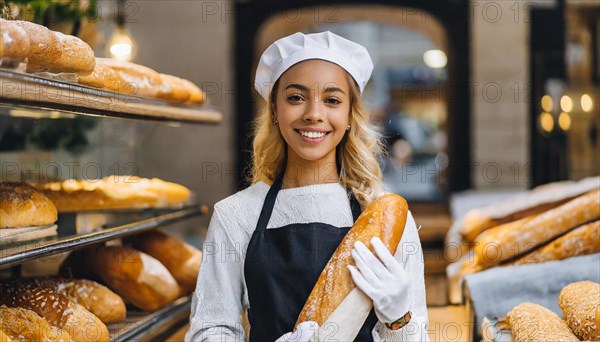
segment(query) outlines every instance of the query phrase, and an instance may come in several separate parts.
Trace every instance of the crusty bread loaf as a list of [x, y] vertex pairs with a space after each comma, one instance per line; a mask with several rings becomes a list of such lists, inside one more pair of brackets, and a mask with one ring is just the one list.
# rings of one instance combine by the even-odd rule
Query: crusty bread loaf
[[75, 73], [84, 74], [89, 74], [94, 70], [95, 62], [94, 53], [90, 46], [77, 37], [63, 34], [59, 32], [52, 31], [41, 25], [25, 21], [11, 21], [23, 29], [27, 34], [30, 40], [31, 49], [28, 58], [27, 72]]
[[[98, 317], [103, 323], [108, 324], [120, 322], [124, 320], [126, 316], [126, 309], [124, 301], [115, 293], [106, 287], [94, 281], [83, 279], [70, 279], [59, 277], [52, 277], [50, 278], [36, 278], [27, 282], [26, 285], [36, 287], [49, 288], [69, 298], [71, 301], [80, 305]], [[17, 283], [13, 286], [23, 286], [25, 285]]]
[[54, 202], [59, 212], [72, 212], [88, 210], [121, 209], [159, 207], [170, 207], [180, 205], [189, 199], [191, 194], [187, 188], [176, 183], [166, 182], [156, 178], [149, 179], [131, 176], [110, 176], [99, 180], [68, 180], [59, 182], [34, 184], [38, 189], [42, 190], [44, 194]]
[[205, 93], [197, 86], [192, 82], [186, 79], [180, 79], [182, 83], [185, 88], [190, 94], [188, 99], [187, 102], [194, 103], [203, 103], [207, 102], [207, 98]]
[[532, 251], [516, 260], [514, 264], [538, 263], [556, 260], [561, 260], [572, 257], [591, 254], [600, 252], [600, 220], [583, 225], [552, 241], [546, 245]]
[[125, 95], [131, 95], [136, 89], [135, 87], [123, 80], [117, 72], [111, 68], [101, 63], [96, 63], [95, 67], [92, 73], [88, 75], [79, 76], [78, 81], [81, 84], [89, 86], [108, 90]]
[[580, 341], [570, 330], [566, 323], [553, 312], [542, 306], [534, 303], [526, 302], [516, 306], [509, 312], [507, 317], [512, 331], [512, 338], [514, 342], [563, 341], [561, 342], [572, 341]]
[[47, 288], [23, 287], [15, 288], [3, 288], [3, 293], [0, 304], [6, 305], [9, 307], [17, 307], [31, 310], [42, 317], [50, 324], [67, 332], [74, 341], [109, 341], [110, 337], [107, 327], [94, 315], [79, 305], [74, 303], [64, 296], [55, 291]]
[[179, 296], [180, 288], [176, 281], [167, 269], [156, 259], [145, 253], [136, 250], [130, 247], [118, 246], [94, 246], [81, 250], [74, 251], [67, 259], [63, 268], [64, 273], [69, 266], [74, 275], [80, 277], [90, 277], [99, 279], [128, 302], [143, 310], [154, 311], [171, 303]]
[[161, 78], [159, 73], [148, 67], [129, 62], [119, 61], [107, 58], [96, 58], [96, 62], [112, 69], [117, 72], [120, 77], [131, 86], [133, 87], [132, 95], [148, 97], [168, 98], [173, 92], [170, 86]]
[[459, 231], [466, 242], [472, 243], [483, 232], [491, 228], [527, 217], [539, 214], [559, 206], [585, 193], [600, 187], [600, 177], [590, 177], [576, 182], [568, 181], [546, 184], [538, 187], [529, 192], [513, 196], [499, 203], [496, 203], [485, 208], [471, 210], [463, 217], [463, 224]]
[[50, 225], [57, 221], [57, 210], [54, 204], [42, 193], [27, 183], [21, 182], [2, 182], [0, 185], [0, 228], [13, 228]]
[[296, 325], [305, 321], [315, 321], [321, 326], [351, 292], [356, 287], [346, 265], [355, 265], [351, 253], [356, 241], [361, 241], [372, 251], [370, 240], [375, 237], [379, 237], [392, 254], [394, 254], [403, 234], [408, 212], [408, 206], [405, 200], [400, 196], [392, 194], [388, 194], [372, 202], [363, 212], [346, 235], [323, 270], [308, 298], [297, 320]]
[[72, 340], [67, 332], [51, 325], [44, 319], [34, 312], [30, 310], [22, 308], [12, 308], [2, 305], [0, 308], [0, 342], [21, 341], [67, 342]]
[[575, 227], [600, 218], [600, 190], [594, 190], [578, 197], [558, 207], [538, 215], [493, 228], [483, 233], [478, 237], [474, 248], [476, 262], [483, 267], [488, 267], [521, 255], [559, 236]]
[[194, 291], [201, 262], [202, 256], [202, 252], [197, 249], [167, 233], [157, 230], [153, 230], [141, 234], [133, 235], [132, 244], [134, 248], [146, 253], [160, 261], [167, 268], [177, 281], [181, 288], [182, 295], [186, 295]]
[[596, 321], [596, 312], [600, 306], [600, 284], [590, 281], [582, 281], [569, 284], [562, 289], [559, 295], [559, 306], [562, 310], [565, 321], [575, 335], [582, 340], [596, 341], [600, 341], [600, 327]]
[[169, 99], [171, 100], [183, 102], [187, 101], [190, 97], [191, 93], [187, 86], [181, 78], [172, 75], [164, 74], [160, 74], [160, 76], [163, 80], [165, 82], [171, 87], [173, 91]]
[[0, 57], [25, 58], [30, 54], [30, 41], [25, 31], [17, 25], [7, 20], [0, 18]]

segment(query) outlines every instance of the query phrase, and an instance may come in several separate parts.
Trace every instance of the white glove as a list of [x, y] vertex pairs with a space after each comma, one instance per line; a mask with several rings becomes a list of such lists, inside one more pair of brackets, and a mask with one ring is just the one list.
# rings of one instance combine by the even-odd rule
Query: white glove
[[391, 323], [397, 320], [403, 316], [409, 311], [410, 303], [409, 293], [410, 283], [408, 275], [400, 264], [392, 255], [380, 239], [377, 236], [370, 241], [379, 259], [361, 242], [357, 241], [352, 250], [352, 255], [356, 264], [356, 267], [348, 265], [350, 271], [353, 279], [357, 287], [373, 300], [376, 315], [381, 322], [386, 323]]
[[299, 324], [294, 332], [289, 332], [285, 334], [278, 338], [275, 342], [305, 342], [314, 341], [315, 333], [318, 331], [319, 327], [317, 323], [313, 321], [306, 321]]

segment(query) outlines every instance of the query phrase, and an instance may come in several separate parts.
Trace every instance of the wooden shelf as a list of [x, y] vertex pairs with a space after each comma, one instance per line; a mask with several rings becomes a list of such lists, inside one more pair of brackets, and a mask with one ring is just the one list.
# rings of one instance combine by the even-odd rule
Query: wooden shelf
[[196, 105], [163, 100], [128, 96], [105, 90], [81, 85], [48, 79], [29, 74], [21, 73], [0, 69], [0, 104], [8, 105], [20, 108], [26, 108], [56, 112], [55, 111], [84, 115], [133, 119], [142, 120], [204, 124], [218, 124], [222, 119], [222, 114], [211, 107], [206, 105]]

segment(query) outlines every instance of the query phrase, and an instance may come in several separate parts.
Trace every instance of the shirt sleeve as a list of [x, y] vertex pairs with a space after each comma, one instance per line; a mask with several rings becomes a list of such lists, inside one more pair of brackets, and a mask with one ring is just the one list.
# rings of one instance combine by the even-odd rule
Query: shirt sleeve
[[190, 321], [190, 327], [185, 337], [185, 341], [245, 341], [245, 333], [241, 319], [243, 296], [243, 264], [242, 255], [239, 244], [233, 243], [227, 233], [219, 214], [218, 206], [215, 206], [215, 210], [211, 218], [206, 241], [203, 245], [203, 256], [195, 292], [192, 299]]
[[420, 242], [416, 225], [411, 213], [409, 212], [407, 218], [405, 229], [397, 250], [395, 257], [405, 269], [411, 280], [410, 295], [411, 300], [410, 309], [412, 316], [410, 322], [405, 326], [397, 330], [388, 329], [382, 322], [377, 322], [373, 330], [372, 334], [374, 341], [398, 341], [407, 342], [411, 341], [420, 342], [429, 342], [428, 329], [428, 318], [427, 311], [424, 278], [424, 262], [422, 248]]

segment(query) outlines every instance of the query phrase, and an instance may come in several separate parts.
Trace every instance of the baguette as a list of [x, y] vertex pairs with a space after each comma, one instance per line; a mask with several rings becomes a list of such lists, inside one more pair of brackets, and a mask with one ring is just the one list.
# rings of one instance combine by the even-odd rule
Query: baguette
[[132, 247], [146, 253], [160, 261], [169, 271], [177, 281], [181, 288], [182, 295], [186, 295], [194, 291], [201, 263], [202, 252], [186, 243], [176, 238], [171, 235], [158, 230], [154, 230], [135, 235], [132, 240]]
[[558, 297], [559, 305], [567, 324], [576, 336], [582, 340], [596, 341], [600, 341], [600, 327], [595, 317], [597, 312], [600, 307], [600, 284], [589, 281], [582, 281], [569, 284], [562, 289]]
[[108, 324], [120, 322], [124, 320], [126, 316], [126, 308], [122, 298], [106, 287], [93, 281], [84, 279], [68, 279], [60, 277], [53, 277], [47, 278], [34, 279], [26, 283], [18, 282], [10, 284], [14, 286], [24, 286], [48, 288], [53, 290], [67, 297], [73, 302], [82, 306], [100, 319], [103, 323]]
[[518, 342], [530, 342], [551, 341], [574, 342], [579, 340], [570, 330], [566, 323], [553, 312], [543, 306], [529, 302], [525, 302], [514, 307], [508, 314], [508, 319], [512, 332], [513, 341]]
[[67, 332], [51, 325], [47, 321], [31, 310], [20, 308], [12, 308], [2, 305], [0, 308], [0, 342], [21, 341], [67, 342], [72, 340]]
[[20, 27], [10, 21], [6, 20], [0, 18], [0, 57], [21, 58], [25, 58], [29, 55], [31, 50], [29, 37], [28, 37], [26, 32]]
[[16, 228], [51, 225], [57, 221], [57, 209], [52, 201], [45, 196], [44, 194], [25, 182], [2, 182], [0, 185], [0, 228]]
[[526, 193], [513, 196], [501, 202], [482, 209], [474, 209], [468, 212], [464, 217], [464, 222], [460, 229], [460, 233], [465, 241], [469, 243], [474, 242], [479, 235], [488, 229], [534, 215], [537, 215], [561, 205], [587, 192], [591, 191], [600, 187], [600, 177], [590, 177], [577, 182], [568, 181], [546, 184], [538, 187]]
[[12, 22], [21, 27], [27, 34], [30, 40], [31, 49], [28, 58], [27, 72], [75, 73], [82, 74], [89, 74], [94, 70], [95, 60], [93, 51], [89, 45], [76, 37], [49, 30], [44, 26], [29, 22], [16, 20]]
[[[338, 307], [343, 308], [346, 313], [349, 308], [353, 315], [359, 312], [363, 316], [356, 320], [362, 322], [359, 326], [341, 327], [340, 330], [360, 328], [369, 313], [372, 305], [371, 301], [365, 301], [364, 295], [358, 291], [353, 291], [356, 287], [346, 265], [355, 265], [351, 254], [355, 241], [361, 241], [372, 251], [370, 240], [375, 237], [379, 237], [390, 251], [394, 255], [401, 239], [408, 215], [408, 206], [405, 200], [400, 196], [392, 194], [388, 194], [372, 202], [359, 217], [342, 241], [323, 270], [307, 300], [298, 318], [296, 325], [305, 321], [315, 321], [321, 326], [327, 321], [330, 316], [338, 316], [340, 312], [334, 313]], [[358, 304], [351, 306], [350, 302]]]
[[89, 210], [168, 207], [180, 205], [189, 199], [191, 195], [190, 190], [179, 184], [168, 182], [155, 178], [150, 179], [133, 176], [110, 176], [97, 180], [66, 180], [62, 182], [40, 183], [34, 185], [54, 202], [59, 212], [73, 212]]
[[543, 244], [580, 225], [600, 218], [600, 190], [594, 190], [576, 198], [552, 210], [514, 222], [496, 227], [481, 234], [477, 239], [474, 247], [475, 258], [480, 266], [486, 268], [521, 255]]
[[95, 246], [72, 252], [63, 265], [63, 272], [70, 268], [73, 276], [98, 279], [104, 282], [107, 286], [133, 305], [145, 311], [154, 311], [169, 304], [179, 297], [180, 289], [177, 282], [165, 267], [159, 261], [145, 253], [135, 250], [131, 247], [115, 246]]
[[78, 83], [89, 86], [108, 90], [125, 95], [130, 95], [137, 90], [136, 87], [126, 82], [116, 71], [105, 65], [98, 63], [97, 62], [92, 73], [78, 78]]
[[119, 61], [107, 58], [96, 58], [96, 63], [99, 63], [114, 70], [124, 81], [135, 88], [132, 94], [144, 97], [168, 98], [172, 95], [173, 91], [170, 85], [168, 84], [161, 78], [159, 73], [148, 67], [129, 62]]
[[554, 240], [548, 244], [533, 251], [517, 259], [514, 264], [539, 263], [556, 260], [561, 260], [572, 257], [586, 255], [600, 252], [600, 220], [581, 226]]
[[33, 311], [44, 319], [50, 324], [67, 332], [74, 341], [110, 341], [109, 334], [107, 327], [95, 316], [81, 306], [72, 302], [66, 297], [50, 289], [35, 287], [19, 287], [17, 288], [4, 288], [0, 304], [12, 307], [27, 309]]

